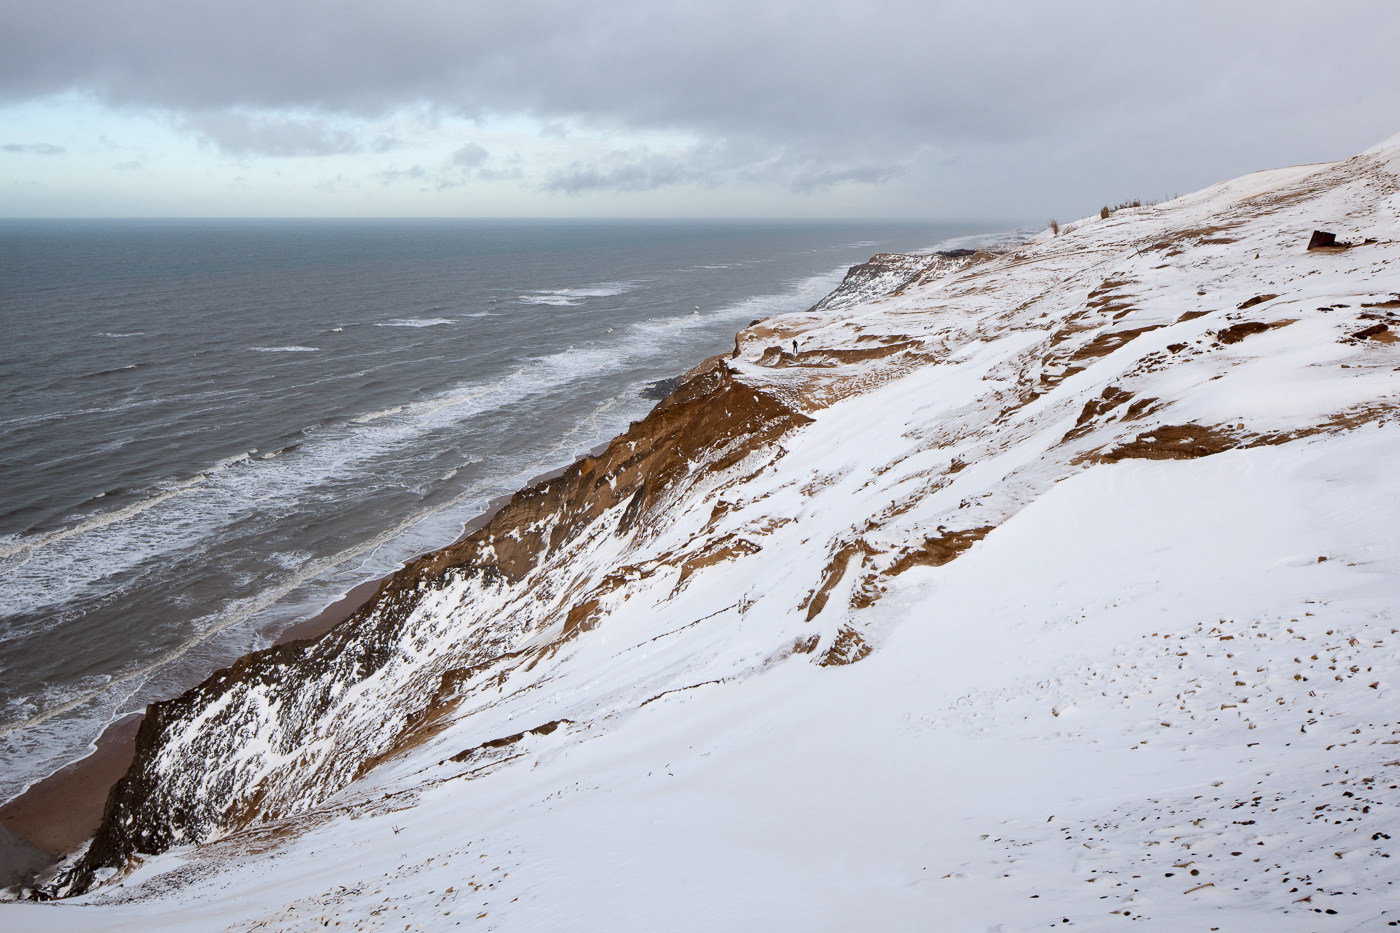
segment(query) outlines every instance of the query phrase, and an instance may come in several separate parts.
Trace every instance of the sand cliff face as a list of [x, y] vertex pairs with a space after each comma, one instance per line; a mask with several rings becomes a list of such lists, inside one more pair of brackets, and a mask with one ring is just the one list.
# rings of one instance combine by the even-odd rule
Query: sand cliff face
[[[530, 749], [576, 746], [612, 734], [678, 698], [755, 682], [802, 664], [828, 678], [804, 689], [837, 689], [836, 669], [865, 670], [910, 619], [890, 607], [938, 603], [910, 581], [953, 581], [969, 555], [1032, 526], [1040, 554], [1056, 552], [1056, 533], [1033, 507], [1099, 473], [1121, 480], [1125, 462], [1223, 460], [1221, 453], [1286, 450], [1389, 421], [1400, 403], [1393, 332], [1400, 329], [1400, 242], [1396, 242], [1399, 148], [1391, 146], [1337, 164], [1259, 173], [1159, 206], [1138, 208], [976, 256], [879, 256], [853, 270], [839, 291], [807, 312], [756, 323], [738, 334], [733, 358], [712, 360], [604, 452], [517, 496], [475, 534], [398, 572], [367, 607], [322, 639], [258, 652], [147, 714], [132, 771], [114, 788], [101, 832], [58, 891], [75, 894], [165, 849], [274, 826], [289, 835], [363, 805], [354, 790], [448, 785], [546, 758]], [[927, 721], [963, 723], [960, 702], [987, 714], [1031, 696], [1062, 717], [1070, 674], [1019, 681], [991, 699], [997, 675], [990, 666]], [[1138, 662], [1175, 685], [1180, 710], [1207, 687], [1176, 648]], [[1312, 227], [1337, 222], [1356, 248], [1305, 253]], [[998, 631], [999, 616], [958, 617], [959, 629]], [[1254, 699], [1248, 731], [1276, 714]], [[1167, 711], [1138, 715], [1169, 729]], [[1111, 484], [1080, 505], [1119, 495]], [[1077, 512], [1057, 517], [1068, 537]], [[1241, 663], [1229, 683], [1247, 686]]]
[[125, 867], [135, 855], [150, 854], [298, 812], [318, 803], [413, 738], [443, 714], [459, 684], [505, 658], [518, 663], [521, 638], [549, 633], [528, 650], [530, 664], [596, 625], [599, 599], [620, 580], [584, 592], [568, 571], [571, 552], [604, 534], [626, 541], [647, 535], [668, 501], [682, 496], [701, 478], [726, 471], [752, 457], [766, 460], [782, 454], [776, 443], [787, 431], [811, 419], [735, 380], [716, 359], [595, 457], [582, 458], [553, 479], [518, 493], [485, 526], [457, 544], [419, 559], [388, 579], [367, 606], [319, 640], [285, 644], [246, 656], [179, 697], [150, 706], [138, 734], [136, 761], [111, 792], [101, 829], [82, 860], [63, 882], [63, 894], [85, 891], [100, 869]]

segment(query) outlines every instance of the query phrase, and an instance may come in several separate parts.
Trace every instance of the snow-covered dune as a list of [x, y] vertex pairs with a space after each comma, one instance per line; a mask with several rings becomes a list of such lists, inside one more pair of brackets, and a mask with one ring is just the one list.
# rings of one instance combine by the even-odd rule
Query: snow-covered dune
[[[473, 536], [400, 572], [373, 603], [324, 638], [255, 654], [146, 716], [133, 769], [114, 791], [98, 839], [51, 884], [63, 902], [0, 907], [7, 929], [929, 930], [1118, 929], [1138, 920], [1171, 930], [1375, 930], [1400, 920], [1390, 836], [1400, 831], [1400, 423], [1400, 136], [1344, 162], [1263, 172], [975, 256], [877, 257], [811, 311], [756, 323], [603, 453], [520, 495]], [[1313, 229], [1332, 230], [1352, 247], [1305, 251]]]

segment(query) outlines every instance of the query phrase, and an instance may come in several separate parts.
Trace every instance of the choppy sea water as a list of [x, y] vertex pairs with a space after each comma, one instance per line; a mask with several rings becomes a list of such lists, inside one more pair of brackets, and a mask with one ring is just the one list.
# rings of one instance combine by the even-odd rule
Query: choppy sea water
[[847, 267], [879, 252], [966, 245], [990, 238], [991, 226], [873, 222], [563, 221], [224, 221], [0, 221], [0, 609], [0, 801], [78, 756], [112, 719], [183, 690], [363, 582], [391, 571], [408, 558], [451, 542], [488, 501], [619, 433], [655, 403], [641, 395], [648, 386], [732, 346], [733, 333], [751, 320], [807, 308], [836, 286]]

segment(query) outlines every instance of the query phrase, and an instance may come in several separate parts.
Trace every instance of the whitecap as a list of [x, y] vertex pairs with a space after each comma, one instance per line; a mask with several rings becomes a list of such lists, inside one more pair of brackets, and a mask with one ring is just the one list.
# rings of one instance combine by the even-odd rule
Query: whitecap
[[271, 347], [254, 347], [248, 348], [252, 351], [259, 352], [318, 352], [319, 348], [296, 345], [291, 346]]
[[365, 414], [350, 420], [352, 424], [362, 424], [390, 415], [396, 414], [404, 410], [404, 406], [396, 406], [386, 409]]
[[548, 289], [536, 290], [524, 295], [518, 296], [518, 300], [530, 304], [561, 306], [570, 306], [578, 304], [588, 298], [611, 297], [630, 291], [635, 286], [630, 283], [603, 283], [598, 285], [578, 288]]
[[567, 298], [558, 294], [523, 294], [518, 298], [526, 304], [540, 304], [571, 305], [578, 304], [578, 298]]
[[89, 378], [110, 375], [122, 372], [136, 369], [146, 364], [138, 363], [134, 363], [127, 365], [85, 374], [84, 378]]
[[145, 336], [144, 332], [124, 333], [115, 333], [101, 332], [96, 335], [111, 338], [125, 338], [139, 336]]
[[441, 325], [451, 325], [457, 322], [443, 318], [428, 318], [426, 319], [397, 319], [386, 322], [377, 322], [375, 326], [386, 327], [412, 327], [417, 328]]
[[252, 455], [257, 453], [257, 448], [252, 449], [218, 461], [210, 467], [200, 472], [199, 476], [207, 476], [216, 474], [236, 464], [250, 462]]
[[579, 303], [579, 299], [572, 299], [568, 297], [557, 295], [521, 295], [519, 300], [528, 304], [558, 306], [571, 306]]

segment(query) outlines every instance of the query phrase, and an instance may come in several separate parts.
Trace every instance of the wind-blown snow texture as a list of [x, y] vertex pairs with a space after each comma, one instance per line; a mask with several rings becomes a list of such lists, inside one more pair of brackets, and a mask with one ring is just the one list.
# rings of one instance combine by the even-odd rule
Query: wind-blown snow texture
[[[257, 654], [148, 716], [136, 766], [114, 792], [102, 834], [62, 887], [91, 892], [58, 904], [3, 907], [9, 928], [152, 929], [852, 930], [1118, 929], [1138, 921], [1166, 930], [1362, 930], [1400, 920], [1390, 837], [1400, 830], [1399, 622], [1400, 410], [1400, 136], [1345, 162], [1258, 173], [1158, 206], [1124, 210], [994, 253], [957, 258], [879, 257], [814, 310], [758, 323], [606, 451], [517, 499], [466, 542], [405, 569], [370, 608], [321, 641]], [[1304, 252], [1314, 227], [1336, 231], [1353, 249]]]

